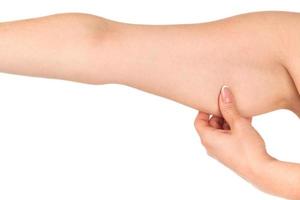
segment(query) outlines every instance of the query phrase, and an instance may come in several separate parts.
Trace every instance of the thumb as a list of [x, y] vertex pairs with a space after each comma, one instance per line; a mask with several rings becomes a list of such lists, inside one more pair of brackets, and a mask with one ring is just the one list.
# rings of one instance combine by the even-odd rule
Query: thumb
[[223, 86], [220, 93], [219, 98], [219, 106], [221, 113], [223, 117], [229, 125], [232, 129], [232, 127], [238, 119], [242, 118], [241, 117], [237, 109], [236, 104], [234, 100], [234, 97], [231, 91], [228, 86]]

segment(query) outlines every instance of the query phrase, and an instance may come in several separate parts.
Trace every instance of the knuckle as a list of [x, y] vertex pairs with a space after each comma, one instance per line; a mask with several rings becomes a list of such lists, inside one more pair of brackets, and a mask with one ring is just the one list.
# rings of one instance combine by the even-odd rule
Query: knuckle
[[201, 142], [202, 144], [206, 149], [211, 148], [212, 144], [211, 145], [211, 140], [209, 139], [207, 135], [203, 135], [201, 139]]
[[200, 131], [199, 125], [195, 119], [194, 125], [195, 129], [199, 132], [199, 129]]
[[203, 132], [202, 131], [201, 127], [197, 126], [195, 126], [195, 128], [199, 135]]
[[201, 142], [202, 145], [206, 148], [208, 148], [210, 145], [207, 139], [202, 137]]
[[207, 146], [207, 142], [202, 136], [201, 140], [201, 144], [205, 147]]
[[199, 132], [201, 131], [201, 126], [198, 121], [197, 118], [194, 122], [194, 126], [198, 133]]
[[198, 126], [198, 122], [197, 117], [194, 121], [194, 126], [197, 127]]

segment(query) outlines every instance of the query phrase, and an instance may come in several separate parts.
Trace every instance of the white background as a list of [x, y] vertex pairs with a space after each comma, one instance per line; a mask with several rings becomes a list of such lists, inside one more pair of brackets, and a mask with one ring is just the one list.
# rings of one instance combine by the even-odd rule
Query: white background
[[[17, 199], [73, 199], [102, 199], [106, 200], [117, 199], [143, 200], [154, 199], [190, 200], [207, 199], [278, 199], [262, 193], [216, 161], [208, 157], [192, 125], [197, 111], [169, 100], [120, 85], [109, 85], [95, 86], [56, 80], [0, 74], [0, 196], [0, 200]], [[267, 10], [277, 10], [300, 11], [300, 3], [296, 1], [251, 0], [247, 1], [229, 0], [225, 1], [209, 0], [205, 1], [195, 0], [129, 0], [125, 1], [109, 0], [88, 1], [84, 0], [28, 0], [24, 1], [14, 0], [6, 1], [0, 0], [0, 21], [13, 20], [40, 16], [62, 12], [85, 12], [124, 22], [154, 24], [194, 23], [217, 19], [245, 12]], [[288, 161], [300, 162], [300, 123], [296, 116], [290, 112], [282, 110], [256, 117], [253, 123], [266, 141], [268, 151], [277, 158]]]

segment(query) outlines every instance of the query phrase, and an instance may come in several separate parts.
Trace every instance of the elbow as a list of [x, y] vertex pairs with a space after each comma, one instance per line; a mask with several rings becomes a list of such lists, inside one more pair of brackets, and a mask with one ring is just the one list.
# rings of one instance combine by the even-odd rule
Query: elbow
[[[111, 50], [110, 46], [112, 34], [111, 33], [113, 28], [116, 23], [94, 15], [79, 13], [66, 13], [50, 16], [48, 22], [55, 21], [55, 25], [63, 24], [60, 30], [64, 32], [63, 37], [57, 45], [60, 56], [64, 58], [63, 65], [69, 71], [67, 76], [65, 72], [63, 78], [59, 72], [57, 79], [58, 78], [62, 78], [68, 80], [90, 84], [98, 84], [113, 83], [113, 69], [111, 66], [111, 61], [116, 58], [111, 57], [115, 56]], [[60, 35], [57, 36], [59, 39]]]

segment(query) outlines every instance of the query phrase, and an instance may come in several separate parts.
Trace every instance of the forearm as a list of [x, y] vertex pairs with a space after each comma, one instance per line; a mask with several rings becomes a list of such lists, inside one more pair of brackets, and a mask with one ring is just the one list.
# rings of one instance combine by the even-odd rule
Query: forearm
[[44, 17], [17, 21], [0, 23], [0, 71], [4, 72], [34, 76], [61, 79], [91, 83], [106, 83], [111, 81], [110, 69], [101, 63], [101, 52], [96, 52], [99, 45], [105, 37], [107, 24], [109, 21], [95, 16], [83, 14], [61, 14]]
[[300, 199], [300, 164], [284, 162], [276, 160], [272, 160], [257, 169], [256, 173], [252, 182], [255, 185], [260, 189], [264, 191], [274, 195], [279, 196], [290, 199]]
[[[231, 86], [239, 103], [238, 107], [244, 115], [249, 116], [266, 112], [280, 108], [288, 108], [293, 109], [299, 102], [298, 95], [292, 80], [281, 62], [280, 39], [272, 14], [254, 14], [236, 17], [214, 22], [201, 24], [160, 26], [132, 25], [109, 21], [95, 16], [75, 14], [67, 14], [17, 22], [5, 23], [0, 26], [0, 71], [5, 72], [70, 80], [96, 84], [111, 83], [118, 83], [127, 85], [174, 100], [197, 109], [210, 113], [219, 114], [219, 110], [216, 101], [221, 85], [226, 84]], [[265, 18], [261, 24], [261, 17]]]

